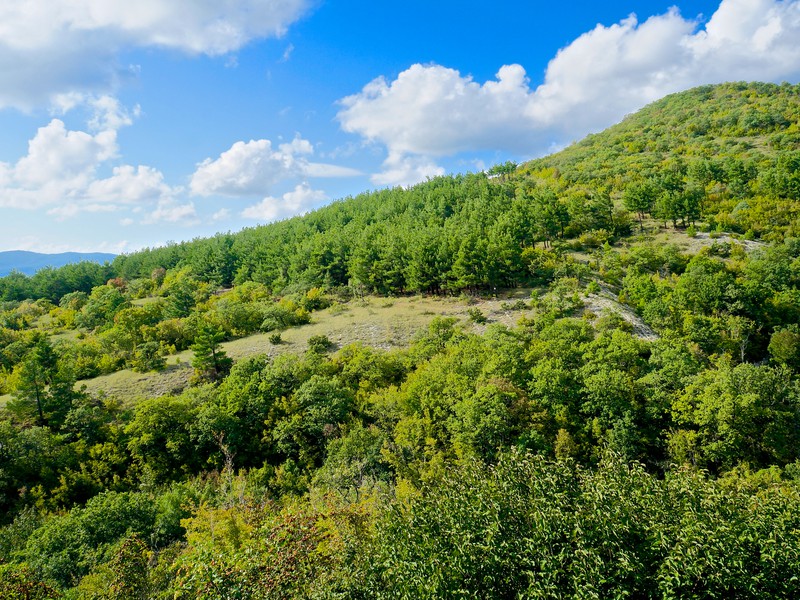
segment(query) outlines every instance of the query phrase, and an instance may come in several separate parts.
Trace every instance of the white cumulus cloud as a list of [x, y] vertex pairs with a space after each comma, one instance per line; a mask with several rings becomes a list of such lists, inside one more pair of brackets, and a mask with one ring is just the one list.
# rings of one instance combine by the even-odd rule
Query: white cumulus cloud
[[280, 144], [275, 148], [270, 140], [263, 139], [246, 142], [238, 141], [216, 159], [209, 158], [199, 164], [190, 181], [190, 189], [192, 193], [202, 196], [218, 195], [231, 196], [263, 196], [269, 193], [273, 185], [281, 181], [298, 177], [337, 177], [359, 175], [358, 171], [340, 166], [310, 162], [307, 157], [314, 152], [311, 142], [297, 137], [292, 142]]
[[215, 212], [211, 217], [211, 221], [214, 222], [227, 221], [230, 217], [230, 210], [226, 208], [222, 208]]
[[163, 174], [155, 168], [141, 165], [136, 167], [129, 165], [113, 167], [112, 177], [94, 180], [87, 188], [86, 196], [91, 199], [129, 204], [136, 204], [159, 200], [171, 196], [175, 191], [164, 182]]
[[216, 194], [235, 196], [263, 195], [267, 191], [277, 182], [298, 173], [300, 169], [299, 162], [303, 154], [310, 154], [312, 150], [310, 143], [304, 140], [296, 140], [289, 144], [283, 144], [274, 149], [270, 140], [260, 139], [247, 142], [239, 141], [233, 144], [231, 148], [213, 160], [209, 158], [199, 164], [191, 179], [190, 188], [194, 194], [205, 196]]
[[[113, 100], [99, 98], [95, 117], [91, 121], [98, 130], [93, 132], [68, 129], [62, 120], [55, 118], [40, 128], [29, 142], [27, 154], [12, 163], [0, 162], [0, 207], [32, 210], [46, 207], [48, 214], [61, 218], [74, 216], [81, 212], [105, 212], [118, 210], [120, 206], [154, 203], [172, 197], [176, 191], [165, 183], [161, 172], [149, 166], [114, 165], [109, 164], [118, 157], [117, 128], [130, 123], [128, 113]], [[103, 177], [99, 173], [106, 166], [111, 167], [111, 176]]]
[[[559, 51], [548, 65], [543, 83], [534, 90], [521, 64], [502, 65], [494, 80], [479, 83], [455, 70], [438, 65], [412, 65], [391, 81], [379, 76], [359, 92], [342, 99], [338, 118], [343, 129], [386, 147], [388, 154], [383, 173], [374, 176], [373, 181], [407, 183], [401, 179], [411, 170], [402, 166], [413, 158], [431, 166], [433, 158], [480, 150], [497, 150], [526, 155], [541, 153], [554, 144], [561, 144], [607, 126], [640, 107], [667, 94], [701, 84], [735, 80], [796, 80], [800, 75], [800, 0], [723, 0], [705, 27], [680, 15], [676, 8], [641, 22], [633, 15], [612, 26], [599, 25]], [[428, 169], [420, 169], [420, 179], [428, 174]]]
[[417, 64], [402, 72], [393, 83], [379, 77], [370, 83], [358, 94], [344, 98], [341, 102], [344, 107], [338, 116], [344, 130], [360, 134], [370, 140], [385, 143], [393, 153], [416, 153], [437, 156], [447, 155], [464, 150], [471, 150], [494, 146], [500, 138], [509, 142], [519, 138], [520, 109], [530, 100], [530, 91], [524, 69], [518, 65], [505, 66], [499, 72], [497, 81], [480, 84], [452, 69], [437, 65], [423, 65]]
[[118, 64], [119, 53], [130, 48], [153, 47], [169, 48], [191, 54], [219, 55], [234, 51], [255, 39], [279, 36], [309, 9], [312, 0], [136, 0], [28, 0], [0, 2], [0, 106], [15, 106], [25, 108], [48, 103], [55, 95], [78, 91], [107, 89], [124, 76], [126, 69]]
[[82, 131], [69, 131], [61, 120], [53, 119], [47, 125], [40, 128], [28, 145], [28, 153], [14, 164], [0, 163], [0, 206], [18, 208], [33, 209], [59, 202], [81, 198], [93, 180], [98, 166], [117, 155], [116, 131], [106, 130], [93, 135]]
[[[106, 130], [93, 135], [86, 132], [67, 130], [64, 122], [58, 119], [53, 119], [45, 126], [39, 128], [34, 138], [29, 141], [28, 154], [20, 159], [13, 168], [8, 167], [8, 171], [21, 190], [37, 190], [53, 184], [75, 189], [87, 184], [98, 164], [115, 156], [117, 152], [116, 131]], [[45, 196], [40, 201], [45, 203], [49, 199]]]
[[179, 224], [185, 226], [197, 225], [200, 221], [197, 215], [194, 203], [190, 202], [186, 203], [181, 203], [171, 199], [164, 199], [159, 201], [155, 209], [142, 220], [142, 224], [170, 223]]
[[94, 114], [88, 125], [93, 130], [117, 130], [123, 127], [132, 125], [135, 117], [139, 116], [140, 110], [138, 105], [131, 111], [122, 105], [117, 98], [107, 95], [103, 95], [98, 97], [85, 97], [84, 100], [93, 110]]
[[259, 203], [243, 210], [241, 214], [243, 217], [260, 221], [269, 222], [305, 213], [328, 200], [328, 196], [322, 191], [313, 189], [306, 183], [300, 183], [293, 190], [284, 194], [279, 198], [268, 196]]
[[383, 171], [372, 176], [371, 180], [374, 184], [391, 186], [395, 185], [408, 186], [423, 181], [428, 178], [444, 175], [445, 170], [424, 156], [409, 156], [392, 152], [383, 164]]

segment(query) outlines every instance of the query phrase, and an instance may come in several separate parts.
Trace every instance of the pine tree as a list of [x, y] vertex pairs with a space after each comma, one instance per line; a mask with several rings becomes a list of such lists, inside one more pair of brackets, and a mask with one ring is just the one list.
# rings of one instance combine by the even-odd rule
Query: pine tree
[[194, 371], [193, 381], [197, 383], [211, 381], [216, 381], [224, 377], [231, 369], [232, 361], [221, 348], [220, 344], [224, 339], [224, 333], [213, 325], [205, 324], [200, 329], [191, 348], [194, 353], [192, 364]]
[[43, 336], [39, 338], [15, 371], [16, 377], [16, 387], [13, 393], [14, 398], [8, 407], [15, 413], [29, 417], [35, 411], [37, 424], [41, 426], [52, 425], [51, 419], [58, 421], [69, 409], [74, 393], [74, 376], [59, 363], [58, 356], [47, 338]]
[[653, 211], [658, 197], [658, 190], [655, 184], [649, 180], [642, 182], [636, 182], [628, 186], [623, 193], [623, 200], [625, 208], [630, 211], [636, 212], [640, 226], [640, 230], [643, 231], [643, 220], [645, 213], [649, 213]]

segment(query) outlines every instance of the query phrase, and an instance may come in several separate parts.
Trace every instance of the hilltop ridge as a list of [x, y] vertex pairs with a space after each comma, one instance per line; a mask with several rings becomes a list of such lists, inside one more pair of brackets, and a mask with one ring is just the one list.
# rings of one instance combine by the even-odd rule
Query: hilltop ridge
[[627, 173], [650, 173], [665, 159], [680, 156], [685, 160], [731, 158], [747, 160], [771, 157], [782, 151], [794, 151], [800, 149], [800, 130], [797, 125], [800, 114], [800, 85], [738, 82], [701, 86], [666, 96], [625, 117], [621, 122], [595, 134], [591, 134], [561, 151], [526, 164], [528, 168], [554, 167], [574, 176], [611, 177]]
[[[307, 215], [244, 230], [121, 255], [97, 277], [117, 276], [129, 280], [149, 277], [155, 269], [187, 268], [200, 279], [222, 287], [253, 280], [277, 292], [292, 286], [355, 286], [381, 294], [416, 292], [452, 292], [536, 283], [530, 265], [539, 249], [595, 247], [631, 234], [643, 217], [672, 228], [701, 223], [708, 230], [719, 229], [770, 242], [800, 235], [800, 85], [734, 83], [701, 87], [662, 98], [601, 133], [592, 135], [561, 152], [523, 164], [515, 171], [493, 179], [482, 173], [438, 177], [407, 189], [397, 188], [367, 192], [334, 202]], [[57, 301], [63, 288], [52, 289], [50, 276], [39, 284], [5, 286], [0, 278], [0, 298], [21, 299], [31, 292]]]

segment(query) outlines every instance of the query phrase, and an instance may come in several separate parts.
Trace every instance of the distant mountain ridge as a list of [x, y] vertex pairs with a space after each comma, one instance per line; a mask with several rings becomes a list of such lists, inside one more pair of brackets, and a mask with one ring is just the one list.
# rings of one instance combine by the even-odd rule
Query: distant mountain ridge
[[92, 253], [69, 252], [50, 254], [39, 253], [28, 251], [1, 251], [0, 256], [0, 276], [6, 276], [14, 270], [30, 276], [42, 268], [49, 267], [57, 268], [69, 264], [85, 261], [100, 263], [111, 261], [117, 256], [113, 254], [96, 252]]

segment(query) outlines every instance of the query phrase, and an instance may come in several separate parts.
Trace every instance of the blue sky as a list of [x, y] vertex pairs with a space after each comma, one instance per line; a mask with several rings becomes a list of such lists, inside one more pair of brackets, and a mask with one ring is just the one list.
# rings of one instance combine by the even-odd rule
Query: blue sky
[[368, 189], [411, 184], [437, 174], [478, 170], [509, 159], [519, 161], [540, 156], [606, 127], [660, 96], [701, 84], [735, 80], [800, 81], [800, 0], [680, 0], [676, 3], [648, 1], [566, 2], [456, 1], [380, 3], [357, 0], [138, 0], [30, 0], [25, 3], [0, 0], [0, 250], [23, 249], [50, 252], [70, 250], [124, 252], [282, 219]]

